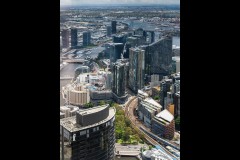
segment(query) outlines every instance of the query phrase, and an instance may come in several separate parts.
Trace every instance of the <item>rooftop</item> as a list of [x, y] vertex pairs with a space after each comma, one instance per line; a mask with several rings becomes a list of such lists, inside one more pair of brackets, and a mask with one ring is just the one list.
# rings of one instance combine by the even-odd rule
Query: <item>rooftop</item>
[[[93, 127], [100, 125], [108, 121], [114, 117], [115, 113], [115, 109], [113, 108], [109, 108], [109, 114], [107, 118], [97, 123], [91, 125], [85, 126], [84, 127], [77, 124], [76, 121], [76, 116], [66, 118], [62, 119], [60, 119], [60, 125], [64, 127], [66, 129], [71, 132], [75, 132], [81, 130], [82, 130]], [[84, 112], [90, 112], [86, 110], [85, 110]], [[95, 108], [94, 110], [96, 111]]]
[[171, 122], [174, 118], [172, 114], [166, 109], [162, 111], [156, 115], [157, 118], [161, 118], [169, 122]]
[[149, 97], [144, 100], [144, 101], [149, 103], [160, 108], [162, 108], [162, 106], [153, 99]]

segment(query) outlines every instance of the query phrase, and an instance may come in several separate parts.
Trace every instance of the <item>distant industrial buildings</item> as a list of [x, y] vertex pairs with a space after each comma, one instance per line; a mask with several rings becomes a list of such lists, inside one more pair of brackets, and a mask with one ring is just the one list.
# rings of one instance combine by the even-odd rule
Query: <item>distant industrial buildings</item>
[[108, 103], [107, 105], [99, 106], [89, 109], [82, 110], [77, 112], [76, 115], [77, 116], [60, 119], [60, 155], [61, 159], [77, 160], [114, 160], [115, 135], [114, 133], [115, 131], [114, 121], [115, 121], [115, 108], [109, 108]]

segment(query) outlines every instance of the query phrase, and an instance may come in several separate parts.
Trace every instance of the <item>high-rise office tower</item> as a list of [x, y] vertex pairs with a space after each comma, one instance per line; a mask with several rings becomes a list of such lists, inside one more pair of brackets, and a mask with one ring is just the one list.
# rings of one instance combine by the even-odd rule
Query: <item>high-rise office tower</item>
[[62, 31], [62, 47], [64, 48], [68, 48], [69, 46], [69, 37], [70, 33], [69, 35], [69, 30], [65, 29], [63, 30]]
[[91, 32], [87, 31], [89, 32], [83, 32], [83, 46], [87, 46], [91, 44]]
[[115, 21], [113, 21], [111, 22], [112, 34], [116, 34], [117, 33], [117, 29], [116, 28], [117, 22]]
[[164, 108], [165, 106], [164, 107], [165, 101], [167, 99], [165, 99], [167, 96], [167, 92], [171, 91], [170, 90], [171, 82], [173, 80], [169, 79], [167, 79], [161, 82], [160, 83], [160, 89], [161, 87], [160, 92], [160, 103]]
[[109, 45], [110, 49], [109, 47], [110, 57], [110, 66], [111, 70], [112, 68], [113, 63], [117, 61], [117, 59], [120, 59], [121, 57], [122, 52], [123, 54], [123, 49], [124, 47], [122, 43], [110, 43]]
[[141, 90], [144, 86], [144, 82], [145, 58], [145, 51], [138, 48], [130, 48], [129, 51], [129, 87], [133, 92], [137, 93], [138, 89], [140, 89]]
[[71, 47], [76, 47], [78, 44], [78, 32], [77, 28], [71, 28]]
[[145, 50], [146, 64], [146, 74], [158, 74], [164, 76], [168, 74], [171, 72], [172, 64], [172, 58], [173, 54], [172, 49], [172, 37], [166, 36], [168, 37], [164, 37], [156, 42], [153, 43], [149, 45], [146, 45], [142, 47], [141, 48]]
[[112, 27], [111, 26], [107, 26], [107, 36], [110, 37], [112, 33]]
[[115, 129], [114, 121], [115, 121], [115, 108], [109, 108], [109, 104], [106, 105], [99, 106], [89, 109], [82, 110], [77, 112], [76, 115], [77, 116], [60, 119], [60, 147], [61, 145], [60, 154], [61, 160], [114, 160], [115, 135], [114, 131]]
[[129, 63], [127, 61], [123, 59], [120, 59], [116, 61], [118, 62], [113, 63], [113, 81], [112, 85], [113, 99], [118, 103], [123, 103], [125, 102], [127, 98], [127, 94], [125, 90], [126, 85], [127, 71], [127, 64], [125, 63]]

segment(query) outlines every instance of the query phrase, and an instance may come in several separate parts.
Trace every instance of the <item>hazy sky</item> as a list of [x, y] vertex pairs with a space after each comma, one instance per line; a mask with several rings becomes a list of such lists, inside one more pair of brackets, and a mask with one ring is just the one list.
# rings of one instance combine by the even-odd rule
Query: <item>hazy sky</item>
[[180, 4], [180, 0], [60, 0], [60, 4], [63, 5], [73, 5], [90, 4], [135, 4], [133, 3], [138, 4], [144, 3], [142, 4]]

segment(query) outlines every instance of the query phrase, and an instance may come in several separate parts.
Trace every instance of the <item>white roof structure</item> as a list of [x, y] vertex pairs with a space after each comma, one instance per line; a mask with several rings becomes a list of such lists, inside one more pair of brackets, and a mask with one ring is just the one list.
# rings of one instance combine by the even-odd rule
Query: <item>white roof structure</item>
[[174, 118], [174, 116], [166, 109], [162, 111], [156, 115], [156, 117], [161, 118], [169, 122], [171, 122]]
[[162, 106], [153, 99], [149, 97], [144, 100], [145, 101], [152, 104], [152, 105], [156, 106], [160, 108], [162, 108]]

